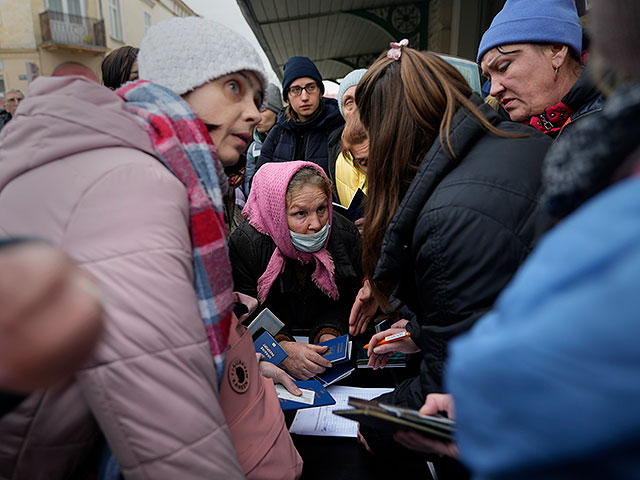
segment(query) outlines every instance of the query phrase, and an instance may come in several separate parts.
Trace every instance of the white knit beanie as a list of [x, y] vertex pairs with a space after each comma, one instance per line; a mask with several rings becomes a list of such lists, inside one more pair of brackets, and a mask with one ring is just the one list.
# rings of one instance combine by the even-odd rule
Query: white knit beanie
[[183, 17], [161, 22], [151, 27], [143, 39], [138, 56], [139, 74], [141, 78], [166, 87], [180, 96], [210, 81], [225, 75], [243, 70], [253, 71], [258, 77], [265, 92], [267, 87], [266, 75], [258, 53], [245, 38], [220, 23], [196, 17]]

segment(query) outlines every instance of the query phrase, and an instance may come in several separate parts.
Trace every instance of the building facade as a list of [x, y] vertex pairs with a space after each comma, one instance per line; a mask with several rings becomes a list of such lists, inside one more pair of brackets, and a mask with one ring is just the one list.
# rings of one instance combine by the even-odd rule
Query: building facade
[[100, 79], [100, 65], [105, 54], [124, 45], [139, 46], [146, 31], [151, 25], [176, 16], [189, 16], [196, 15], [182, 0], [2, 0], [0, 4], [0, 95], [10, 89], [26, 90], [30, 81], [38, 75], [50, 75], [58, 65], [67, 62], [74, 62], [89, 66]]

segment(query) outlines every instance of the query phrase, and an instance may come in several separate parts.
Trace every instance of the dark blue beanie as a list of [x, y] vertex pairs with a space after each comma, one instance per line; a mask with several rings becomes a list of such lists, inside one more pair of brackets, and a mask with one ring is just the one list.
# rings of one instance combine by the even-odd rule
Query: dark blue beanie
[[323, 95], [324, 93], [324, 86], [322, 82], [322, 78], [316, 66], [308, 57], [299, 56], [295, 56], [288, 59], [284, 66], [283, 81], [282, 85], [284, 98], [287, 99], [289, 86], [298, 78], [307, 77], [314, 79], [318, 84]]
[[483, 35], [478, 51], [477, 61], [480, 62], [485, 53], [491, 49], [503, 45], [521, 43], [558, 43], [566, 45], [580, 58], [582, 45], [582, 31], [574, 0], [507, 0], [505, 6], [494, 18], [489, 29]]

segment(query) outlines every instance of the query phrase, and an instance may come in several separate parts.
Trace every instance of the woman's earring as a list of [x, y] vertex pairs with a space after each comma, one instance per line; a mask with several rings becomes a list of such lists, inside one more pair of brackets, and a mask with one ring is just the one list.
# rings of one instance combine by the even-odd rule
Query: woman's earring
[[554, 67], [554, 71], [556, 78], [557, 76], [559, 71], [559, 67]]

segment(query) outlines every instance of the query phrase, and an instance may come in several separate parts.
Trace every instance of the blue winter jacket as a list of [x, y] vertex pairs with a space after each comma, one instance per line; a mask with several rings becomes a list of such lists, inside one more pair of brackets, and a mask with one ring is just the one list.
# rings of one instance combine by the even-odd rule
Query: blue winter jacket
[[640, 478], [640, 279], [640, 178], [631, 178], [623, 181], [594, 197], [546, 235], [498, 300], [492, 312], [479, 321], [474, 328], [451, 345], [445, 381], [455, 400], [458, 427], [457, 438], [463, 459], [477, 478], [558, 479], [635, 479]]
[[263, 144], [256, 170], [266, 163], [299, 160], [306, 160], [317, 164], [322, 167], [327, 175], [329, 175], [329, 162], [335, 162], [335, 158], [329, 159], [328, 138], [331, 132], [345, 124], [344, 120], [339, 111], [337, 100], [323, 97], [319, 108], [321, 109], [317, 116], [305, 123], [295, 122], [287, 119], [284, 108], [278, 115], [276, 125], [272, 128]]

